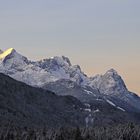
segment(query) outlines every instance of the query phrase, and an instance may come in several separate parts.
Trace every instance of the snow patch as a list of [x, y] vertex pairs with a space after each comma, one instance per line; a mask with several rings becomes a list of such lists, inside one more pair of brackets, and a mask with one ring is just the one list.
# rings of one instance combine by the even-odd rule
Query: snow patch
[[99, 111], [101, 110], [97, 109], [93, 111], [95, 112], [93, 113], [96, 113], [101, 112]]
[[83, 90], [88, 94], [93, 94], [93, 92], [87, 90]]
[[85, 111], [90, 112], [91, 112], [91, 109], [84, 109]]
[[122, 108], [120, 107], [119, 107], [116, 108], [124, 112], [126, 111]]
[[104, 100], [98, 98], [95, 100], [99, 101], [103, 101]]
[[86, 103], [85, 102], [85, 106], [89, 108], [91, 107], [91, 105]]
[[125, 112], [125, 110], [124, 109], [120, 107], [115, 105], [114, 103], [109, 100], [106, 100], [109, 104], [113, 106], [122, 111]]
[[106, 100], [109, 104], [115, 107], [117, 106], [112, 102], [110, 100]]

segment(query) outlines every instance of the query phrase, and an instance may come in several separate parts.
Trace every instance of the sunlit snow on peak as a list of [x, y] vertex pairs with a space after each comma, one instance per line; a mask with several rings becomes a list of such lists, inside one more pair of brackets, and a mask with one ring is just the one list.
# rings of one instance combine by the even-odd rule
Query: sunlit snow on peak
[[15, 50], [12, 48], [10, 48], [8, 49], [2, 53], [0, 55], [0, 59], [3, 59], [4, 58], [13, 52]]

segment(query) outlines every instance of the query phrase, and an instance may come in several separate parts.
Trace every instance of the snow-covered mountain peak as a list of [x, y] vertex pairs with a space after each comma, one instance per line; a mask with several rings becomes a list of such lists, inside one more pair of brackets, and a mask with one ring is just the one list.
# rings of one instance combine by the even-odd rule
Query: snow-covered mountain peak
[[64, 66], [63, 65], [71, 66], [71, 63], [68, 57], [62, 56], [58, 57], [60, 56], [56, 56], [52, 58], [50, 58], [56, 61], [58, 65]]
[[0, 70], [1, 72], [6, 71], [8, 71], [8, 73], [12, 71], [12, 74], [16, 69], [16, 72], [18, 67], [18, 70], [25, 67], [29, 61], [28, 60], [28, 59], [17, 52], [16, 51], [15, 49], [11, 48], [5, 51], [1, 54], [0, 55]]
[[[35, 65], [40, 67], [42, 69], [46, 71], [52, 75], [51, 77], [54, 76], [53, 77], [53, 82], [55, 78], [55, 80], [68, 79], [77, 83], [78, 84], [84, 83], [86, 82], [88, 78], [81, 70], [80, 66], [76, 65], [72, 65], [69, 59], [70, 58], [68, 58], [64, 56], [57, 56], [53, 57], [50, 57], [52, 58], [42, 60], [37, 62], [36, 64], [35, 62]], [[51, 79], [50, 77], [50, 82], [51, 80]]]
[[101, 93], [106, 94], [108, 95], [109, 94], [125, 93], [123, 92], [127, 91], [126, 85], [125, 84], [121, 77], [117, 72], [116, 70], [112, 69], [108, 70], [104, 75], [99, 75], [92, 78], [91, 77], [91, 82], [90, 82], [92, 87], [94, 87], [98, 88]]
[[106, 75], [113, 75], [111, 76], [115, 75], [118, 75], [118, 72], [112, 68], [113, 69], [108, 70], [105, 74]]
[[112, 87], [118, 85], [119, 86], [121, 85], [125, 86], [124, 82], [121, 77], [116, 70], [112, 69], [109, 70], [101, 77], [107, 81], [108, 86]]
[[17, 51], [14, 50], [16, 49], [10, 48], [5, 51], [4, 52], [0, 51], [1, 52], [0, 57], [0, 59], [3, 59], [9, 55]]
[[61, 67], [70, 67], [71, 66], [71, 62], [70, 62], [69, 58], [68, 58], [64, 56], [55, 56], [53, 57], [52, 57], [38, 61], [35, 63], [35, 64], [44, 69], [50, 69], [54, 71], [55, 69], [55, 71], [59, 69]]

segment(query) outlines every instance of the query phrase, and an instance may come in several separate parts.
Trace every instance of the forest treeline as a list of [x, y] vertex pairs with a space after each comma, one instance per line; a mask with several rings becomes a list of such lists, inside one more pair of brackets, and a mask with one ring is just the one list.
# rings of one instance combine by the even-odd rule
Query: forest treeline
[[140, 140], [140, 125], [130, 123], [128, 124], [122, 125], [120, 124], [112, 126], [87, 128], [60, 128], [56, 130], [48, 128], [39, 129], [34, 129], [26, 127], [22, 128], [17, 127], [8, 125], [2, 126], [0, 126], [0, 140]]

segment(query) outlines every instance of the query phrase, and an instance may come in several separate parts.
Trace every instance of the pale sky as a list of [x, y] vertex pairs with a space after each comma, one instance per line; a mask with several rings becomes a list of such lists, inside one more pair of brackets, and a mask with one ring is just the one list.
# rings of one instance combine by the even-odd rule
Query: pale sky
[[22, 54], [33, 60], [51, 57], [57, 55], [59, 56], [64, 55], [70, 58], [71, 62], [74, 64], [79, 64], [85, 73], [91, 76], [98, 74], [105, 73], [108, 69], [112, 68], [116, 69], [123, 78], [129, 90], [140, 94], [140, 21], [140, 0], [0, 0], [0, 49], [4, 50], [12, 47]]

